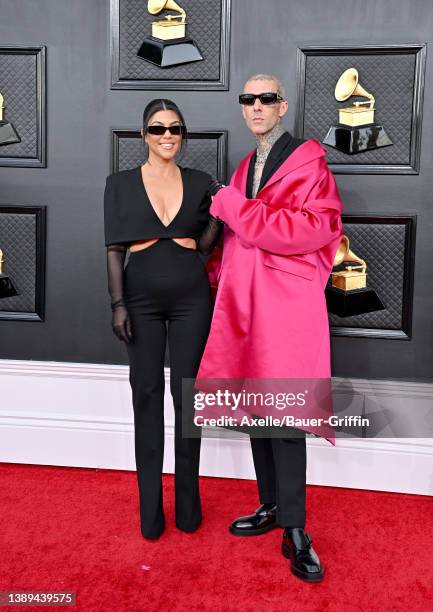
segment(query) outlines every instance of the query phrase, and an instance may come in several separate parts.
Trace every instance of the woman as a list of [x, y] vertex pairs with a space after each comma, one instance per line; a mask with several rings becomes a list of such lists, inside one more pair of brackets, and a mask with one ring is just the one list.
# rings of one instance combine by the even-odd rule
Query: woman
[[[136, 464], [140, 499], [141, 531], [145, 538], [159, 538], [165, 526], [162, 498], [162, 475], [164, 440], [164, 359], [167, 331], [171, 366], [170, 384], [175, 413], [175, 511], [177, 527], [187, 532], [195, 531], [202, 521], [198, 481], [200, 439], [182, 438], [182, 378], [194, 378], [205, 346], [211, 320], [211, 296], [206, 269], [196, 249], [209, 254], [221, 233], [221, 224], [209, 217], [211, 197], [221, 185], [204, 172], [178, 166], [175, 161], [187, 136], [184, 118], [176, 104], [169, 100], [158, 99], [150, 102], [144, 111], [141, 134], [148, 149], [148, 159], [143, 165], [110, 175], [107, 179], [104, 202], [109, 290], [113, 315], [113, 329], [117, 336], [127, 344], [134, 411]], [[131, 255], [125, 270], [124, 263], [127, 248]]]

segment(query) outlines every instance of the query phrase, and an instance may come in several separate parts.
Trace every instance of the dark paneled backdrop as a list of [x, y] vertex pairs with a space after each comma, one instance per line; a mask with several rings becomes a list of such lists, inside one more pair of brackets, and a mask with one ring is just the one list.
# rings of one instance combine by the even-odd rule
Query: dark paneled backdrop
[[[121, 125], [138, 126], [143, 107], [151, 98], [159, 95], [173, 98], [183, 108], [190, 130], [227, 129], [228, 133], [228, 173], [255, 144], [241, 120], [237, 97], [246, 77], [255, 72], [278, 72], [286, 85], [290, 108], [286, 123], [289, 128], [293, 126], [296, 101], [296, 50], [304, 46], [414, 43], [431, 43], [433, 36], [433, 16], [430, 0], [345, 0], [329, 0], [325, 4], [312, 0], [234, 0], [232, 8], [230, 90], [215, 92], [110, 91], [109, 31], [109, 0], [0, 0], [0, 45], [47, 45], [47, 107], [48, 113], [47, 168], [0, 168], [0, 204], [47, 204], [46, 322], [0, 321], [0, 358], [102, 363], [127, 363], [124, 347], [112, 336], [106, 284], [102, 215], [102, 199], [105, 179], [110, 167], [110, 128]], [[414, 299], [413, 337], [411, 341], [337, 337], [332, 339], [333, 375], [367, 378], [431, 378], [433, 367], [432, 316], [433, 308], [432, 250], [433, 214], [432, 178], [433, 136], [429, 110], [433, 100], [430, 48], [428, 44], [420, 173], [416, 176], [381, 176], [337, 175], [346, 213], [418, 214]]]

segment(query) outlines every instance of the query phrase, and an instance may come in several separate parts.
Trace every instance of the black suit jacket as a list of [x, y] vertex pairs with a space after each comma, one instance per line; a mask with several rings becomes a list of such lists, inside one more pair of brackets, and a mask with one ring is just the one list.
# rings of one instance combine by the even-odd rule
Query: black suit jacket
[[[265, 163], [259, 187], [259, 191], [276, 171], [294, 151], [299, 146], [306, 141], [293, 137], [289, 132], [285, 132], [273, 145]], [[252, 191], [254, 175], [254, 170], [256, 159], [256, 153], [251, 157], [247, 178], [246, 195], [248, 198], [252, 198]]]

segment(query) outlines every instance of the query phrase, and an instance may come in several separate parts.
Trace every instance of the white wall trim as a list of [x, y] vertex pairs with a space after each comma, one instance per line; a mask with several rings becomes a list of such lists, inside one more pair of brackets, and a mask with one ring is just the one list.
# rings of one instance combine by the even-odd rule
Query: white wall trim
[[[128, 366], [5, 360], [0, 360], [1, 401], [0, 408], [0, 462], [120, 469], [134, 469], [133, 430], [132, 409]], [[308, 481], [312, 484], [433, 495], [433, 440], [421, 438], [395, 439], [338, 439], [335, 448], [322, 439], [308, 438]], [[201, 475], [249, 479], [255, 478], [248, 438], [241, 434], [218, 430], [207, 430], [202, 443]], [[433, 384], [420, 382], [349, 379], [332, 379], [337, 395], [364, 398], [378, 398], [399, 410], [399, 400], [407, 408], [408, 402], [421, 402], [423, 406], [433, 406]], [[165, 472], [172, 473], [174, 464], [173, 450], [174, 428], [172, 404], [169, 388], [169, 368], [165, 370], [166, 386], [165, 409], [166, 435]]]

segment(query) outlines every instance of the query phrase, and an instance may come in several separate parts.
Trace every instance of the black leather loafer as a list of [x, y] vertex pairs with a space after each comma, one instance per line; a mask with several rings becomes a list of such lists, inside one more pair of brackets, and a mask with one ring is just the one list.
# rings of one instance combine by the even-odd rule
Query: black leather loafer
[[262, 504], [253, 514], [235, 519], [229, 528], [229, 530], [233, 535], [248, 536], [261, 535], [277, 527], [276, 518], [276, 504]]
[[308, 582], [320, 582], [323, 578], [325, 569], [321, 564], [318, 556], [312, 547], [312, 537], [301, 528], [286, 529], [283, 535], [282, 550], [282, 554], [291, 561], [291, 570], [294, 575]]

